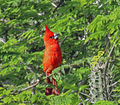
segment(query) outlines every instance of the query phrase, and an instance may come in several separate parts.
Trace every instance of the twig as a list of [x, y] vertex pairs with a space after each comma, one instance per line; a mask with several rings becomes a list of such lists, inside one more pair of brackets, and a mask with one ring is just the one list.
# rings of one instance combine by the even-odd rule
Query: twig
[[112, 47], [109, 53], [107, 58], [108, 58], [105, 63], [105, 69], [104, 70], [106, 71], [108, 64], [109, 58], [111, 55], [113, 51], [116, 44], [116, 42], [115, 42]]
[[115, 86], [118, 82], [118, 81], [117, 81], [112, 84], [108, 86], [111, 87]]
[[61, 47], [62, 45], [67, 38], [69, 36], [65, 36], [61, 42], [59, 44]]
[[54, 3], [50, 3], [55, 7], [57, 7]]
[[6, 43], [4, 39], [2, 38], [0, 38], [0, 42]]
[[85, 103], [81, 96], [80, 97], [80, 98], [82, 102], [83, 105], [85, 105]]
[[27, 90], [32, 88], [39, 84], [40, 82], [39, 78], [37, 81], [38, 82], [36, 82], [33, 84], [25, 88], [19, 90], [15, 90], [9, 95], [12, 95], [16, 93], [20, 93]]
[[54, 8], [53, 15], [55, 13], [57, 9], [61, 6], [64, 1], [65, 0], [61, 0], [55, 9]]
[[109, 39], [108, 41], [105, 48], [104, 53], [105, 54], [107, 52], [109, 44], [110, 44], [110, 43]]
[[[33, 83], [33, 84], [25, 88], [17, 90], [16, 89], [11, 92], [12, 93], [8, 95], [14, 95], [16, 93], [20, 93], [27, 90], [32, 88], [39, 84], [40, 82], [46, 79], [46, 77], [42, 79], [41, 80], [37, 79], [37, 82]], [[56, 74], [56, 73], [52, 74], [48, 76], [50, 77]], [[6, 94], [5, 96], [1, 97], [0, 98], [0, 99], [4, 99], [2, 98], [6, 97]], [[43, 73], [42, 73], [40, 77], [43, 76]]]
[[90, 98], [90, 95], [88, 95], [82, 92], [79, 93]]
[[[38, 81], [29, 86], [20, 90], [18, 90], [18, 92], [22, 92], [27, 90], [33, 87], [34, 87], [40, 83], [40, 81], [42, 81], [46, 79], [46, 77], [40, 80], [38, 79], [36, 80]], [[56, 73], [52, 74], [48, 76], [50, 77], [56, 74]], [[40, 77], [43, 76], [43, 72], [40, 76]]]
[[[41, 79], [37, 79], [37, 81], [33, 83], [31, 83], [33, 84], [29, 86], [22, 89], [16, 90], [16, 89], [11, 92], [12, 93], [8, 95], [11, 96], [9, 95], [14, 95], [15, 93], [19, 93], [18, 94], [22, 92], [30, 89], [36, 86], [42, 81], [46, 79], [46, 77], [42, 79], [40, 80]], [[49, 75], [50, 78], [52, 76], [58, 73], [56, 72], [54, 73]], [[4, 99], [2, 98], [6, 97], [6, 95], [2, 97], [0, 97], [0, 99]], [[42, 77], [44, 74], [43, 73], [39, 76]], [[71, 66], [70, 64], [69, 66]], [[28, 69], [30, 69], [29, 67]], [[59, 72], [59, 71], [58, 70], [58, 72]]]
[[30, 70], [31, 73], [35, 73], [34, 72], [31, 67], [27, 65], [27, 69]]
[[[27, 90], [32, 88], [39, 84], [40, 82], [39, 78], [37, 81], [38, 82], [36, 82], [33, 84], [25, 88], [18, 90], [15, 89], [15, 90], [11, 92], [12, 93], [8, 95], [14, 95], [16, 93], [20, 93]], [[0, 97], [0, 99], [2, 99], [7, 96], [2, 96], [4, 97]]]

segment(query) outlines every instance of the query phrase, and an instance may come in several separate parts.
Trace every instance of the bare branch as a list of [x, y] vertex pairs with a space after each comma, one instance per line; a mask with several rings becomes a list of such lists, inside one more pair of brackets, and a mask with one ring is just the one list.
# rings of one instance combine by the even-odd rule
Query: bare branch
[[65, 36], [61, 42], [59, 44], [61, 47], [62, 45], [67, 38], [67, 36]]
[[[80, 96], [80, 99], [81, 99], [82, 103], [81, 103], [82, 105], [85, 105], [85, 103], [81, 96]], [[79, 104], [80, 104], [80, 103]]]
[[53, 15], [55, 13], [57, 9], [61, 6], [64, 1], [65, 0], [61, 0], [55, 9], [54, 8]]
[[0, 42], [6, 43], [4, 39], [2, 38], [0, 38]]
[[[111, 55], [113, 51], [116, 44], [116, 42], [115, 42], [112, 47], [108, 55], [108, 59], [109, 59], [109, 58]], [[105, 71], [107, 69], [108, 61], [110, 60], [107, 60], [106, 59], [105, 66]]]
[[108, 86], [111, 87], [115, 86], [118, 82], [118, 81], [117, 81], [112, 84]]
[[[8, 95], [8, 96], [13, 95], [16, 93], [18, 93], [18, 94], [22, 92], [30, 89], [34, 87], [40, 83], [42, 81], [46, 79], [46, 77], [40, 80], [38, 78], [37, 81], [31, 85], [25, 88], [17, 90], [16, 89], [11, 92], [12, 93]], [[56, 74], [56, 73], [52, 74], [48, 76], [50, 77]], [[2, 99], [7, 96], [4, 96], [2, 97], [0, 97], [0, 99]], [[43, 76], [43, 72], [40, 76], [41, 78]]]
[[82, 92], [79, 93], [90, 98], [90, 95], [88, 95]]
[[104, 74], [104, 82], [105, 88], [106, 96], [108, 99], [107, 87], [106, 78], [107, 70], [109, 62], [109, 59], [115, 47], [116, 43], [115, 41], [114, 43], [107, 57], [108, 57], [105, 63]]
[[55, 7], [57, 7], [56, 4], [52, 3], [51, 4]]

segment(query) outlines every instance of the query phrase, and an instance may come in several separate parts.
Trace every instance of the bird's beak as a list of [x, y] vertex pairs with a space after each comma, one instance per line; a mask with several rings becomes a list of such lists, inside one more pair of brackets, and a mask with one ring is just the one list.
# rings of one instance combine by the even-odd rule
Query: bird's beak
[[59, 36], [59, 34], [54, 34], [54, 39], [57, 40]]

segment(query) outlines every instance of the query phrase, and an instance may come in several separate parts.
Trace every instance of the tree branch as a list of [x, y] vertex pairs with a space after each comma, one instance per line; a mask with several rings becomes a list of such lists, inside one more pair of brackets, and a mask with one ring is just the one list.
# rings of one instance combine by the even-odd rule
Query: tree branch
[[108, 58], [105, 63], [105, 71], [106, 71], [109, 59], [113, 51], [116, 44], [116, 42], [115, 42], [112, 47], [107, 57], [108, 57]]
[[65, 0], [61, 0], [57, 6], [53, 11], [53, 15], [55, 13], [57, 9], [61, 6], [64, 1]]
[[90, 95], [85, 94], [87, 93], [81, 92], [79, 93], [85, 96], [90, 98]]
[[107, 100], [108, 98], [107, 88], [106, 77], [107, 71], [109, 60], [110, 57], [115, 47], [116, 43], [117, 42], [115, 42], [112, 47], [107, 57], [107, 59], [105, 63], [104, 74], [104, 80], [105, 90], [106, 94], [105, 92], [106, 95]]
[[0, 42], [6, 43], [4, 39], [2, 38], [0, 38]]
[[[30, 89], [34, 87], [40, 83], [42, 81], [46, 79], [46, 77], [42, 79], [40, 80], [41, 79], [37, 79], [37, 81], [31, 85], [25, 88], [17, 90], [16, 89], [11, 92], [8, 96], [13, 95], [16, 93], [18, 93], [18, 94], [22, 92]], [[56, 74], [56, 73], [52, 74], [48, 76], [50, 77]], [[2, 97], [0, 97], [0, 99], [4, 99], [2, 98], [6, 97], [6, 95]], [[43, 72], [40, 76], [41, 78], [43, 76]]]
[[56, 4], [52, 3], [51, 4], [55, 7], [57, 7]]
[[59, 44], [61, 47], [62, 45], [67, 38], [69, 36], [65, 36], [61, 42]]
[[118, 81], [117, 81], [112, 84], [108, 86], [111, 87], [115, 86], [118, 82]]

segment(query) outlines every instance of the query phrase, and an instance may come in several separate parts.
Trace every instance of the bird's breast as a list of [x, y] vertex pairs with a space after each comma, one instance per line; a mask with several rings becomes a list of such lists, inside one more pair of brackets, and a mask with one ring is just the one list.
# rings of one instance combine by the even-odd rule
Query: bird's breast
[[62, 55], [60, 47], [56, 45], [57, 46], [53, 45], [55, 46], [50, 46], [45, 48], [45, 51], [43, 57], [43, 69], [45, 72], [48, 68], [52, 68], [51, 69], [50, 71], [51, 71], [56, 68], [61, 64], [62, 60]]

